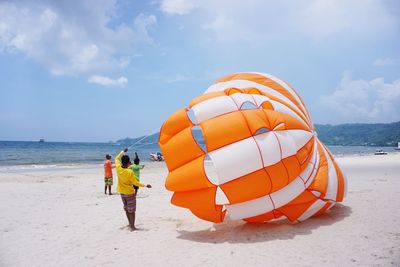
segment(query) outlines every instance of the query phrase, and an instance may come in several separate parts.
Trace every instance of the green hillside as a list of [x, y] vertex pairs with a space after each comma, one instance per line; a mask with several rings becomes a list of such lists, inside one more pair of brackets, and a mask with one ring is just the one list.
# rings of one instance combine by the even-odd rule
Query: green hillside
[[397, 146], [397, 142], [400, 142], [400, 120], [399, 122], [383, 124], [352, 124], [330, 125], [315, 125], [317, 130], [318, 136], [322, 142], [328, 145], [357, 145], [380, 146]]
[[[384, 123], [376, 124], [362, 124], [356, 123], [336, 125], [329, 125], [315, 124], [319, 139], [327, 145], [348, 145], [353, 146], [357, 145], [366, 146], [397, 146], [397, 142], [400, 142], [400, 121], [398, 122], [383, 124]], [[138, 141], [144, 137], [132, 138], [127, 138], [116, 141], [118, 143], [126, 145], [138, 144], [153, 144], [157, 143], [159, 133], [156, 133], [147, 137], [139, 142]], [[198, 130], [194, 132], [197, 140], [202, 139], [201, 134]]]

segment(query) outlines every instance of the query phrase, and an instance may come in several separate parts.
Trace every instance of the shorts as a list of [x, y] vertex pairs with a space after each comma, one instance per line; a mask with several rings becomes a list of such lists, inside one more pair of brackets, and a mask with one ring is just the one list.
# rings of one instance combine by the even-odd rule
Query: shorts
[[105, 177], [104, 180], [106, 186], [110, 186], [113, 185], [113, 177]]
[[129, 213], [132, 213], [136, 211], [136, 195], [134, 194], [121, 194], [121, 198], [124, 205], [124, 210]]

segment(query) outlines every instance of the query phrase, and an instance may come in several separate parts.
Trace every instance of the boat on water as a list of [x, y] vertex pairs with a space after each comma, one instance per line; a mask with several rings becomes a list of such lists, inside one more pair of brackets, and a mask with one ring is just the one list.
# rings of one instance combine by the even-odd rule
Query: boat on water
[[153, 152], [151, 153], [150, 154], [150, 159], [154, 161], [164, 161], [164, 157], [161, 152]]
[[388, 153], [386, 152], [385, 152], [381, 149], [377, 149], [375, 153], [373, 154], [376, 155], [385, 155]]
[[398, 146], [393, 149], [397, 150], [400, 150], [400, 142], [398, 142]]
[[44, 143], [45, 141], [42, 137], [39, 141], [39, 143]]

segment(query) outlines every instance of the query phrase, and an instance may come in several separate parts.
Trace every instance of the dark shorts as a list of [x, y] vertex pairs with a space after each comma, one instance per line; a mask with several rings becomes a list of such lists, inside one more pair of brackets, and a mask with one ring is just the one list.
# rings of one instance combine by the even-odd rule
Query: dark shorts
[[135, 194], [131, 194], [125, 195], [127, 194], [121, 194], [121, 198], [124, 206], [124, 210], [129, 213], [132, 213], [136, 211], [136, 196]]
[[113, 177], [106, 177], [104, 178], [105, 184], [106, 186], [110, 186], [113, 185]]

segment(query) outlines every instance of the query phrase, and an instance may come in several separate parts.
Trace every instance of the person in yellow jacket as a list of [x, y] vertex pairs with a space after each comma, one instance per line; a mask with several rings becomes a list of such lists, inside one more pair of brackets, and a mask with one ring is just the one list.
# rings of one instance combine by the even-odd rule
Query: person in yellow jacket
[[124, 153], [128, 151], [128, 148], [126, 148], [118, 154], [115, 159], [115, 166], [118, 178], [117, 191], [121, 196], [124, 207], [131, 231], [138, 230], [135, 226], [136, 199], [136, 195], [133, 186], [152, 188], [150, 184], [145, 185], [141, 183], [136, 179], [132, 170], [128, 168], [130, 163], [130, 157]]

